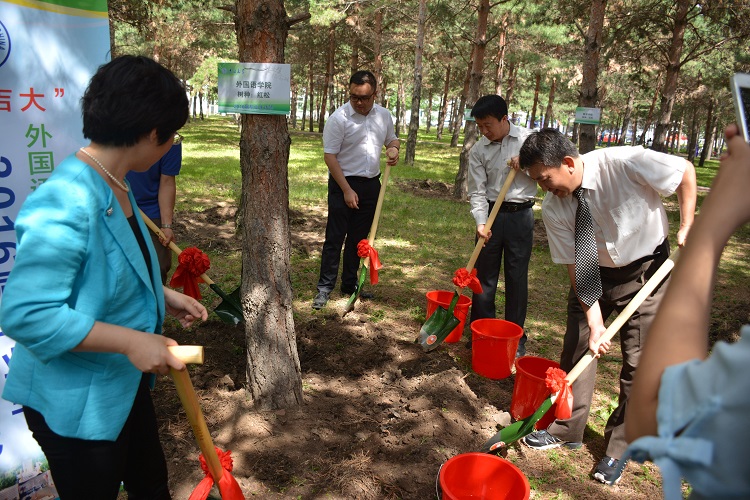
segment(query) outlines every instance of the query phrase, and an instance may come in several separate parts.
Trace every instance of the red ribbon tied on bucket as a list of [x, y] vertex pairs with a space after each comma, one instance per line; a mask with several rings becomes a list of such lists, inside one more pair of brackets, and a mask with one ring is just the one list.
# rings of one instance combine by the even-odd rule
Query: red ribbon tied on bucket
[[197, 300], [202, 298], [198, 284], [204, 281], [199, 277], [206, 272], [210, 267], [210, 262], [208, 256], [196, 247], [188, 247], [178, 255], [178, 265], [170, 281], [170, 286], [174, 288], [183, 287], [183, 293]]
[[[219, 481], [218, 486], [222, 500], [245, 500], [240, 487], [236, 480], [230, 473], [233, 468], [233, 462], [230, 449], [225, 452], [216, 447], [215, 448], [224, 472], [222, 477]], [[199, 458], [205, 476], [191, 494], [188, 500], [203, 500], [207, 499], [214, 484], [214, 480], [210, 473], [209, 468], [202, 453]]]
[[357, 253], [360, 258], [364, 258], [369, 257], [370, 261], [370, 282], [373, 286], [378, 283], [378, 270], [382, 268], [378, 253], [376, 249], [370, 245], [368, 239], [362, 239], [357, 246]]
[[572, 414], [573, 396], [571, 387], [566, 378], [567, 373], [559, 368], [551, 367], [546, 370], [545, 384], [552, 394], [559, 392], [556, 402], [555, 418], [562, 420], [570, 418]]
[[466, 268], [459, 268], [454, 274], [453, 281], [454, 285], [460, 288], [464, 288], [468, 286], [474, 294], [482, 294], [482, 287], [477, 277], [477, 272], [476, 268], [469, 273]]

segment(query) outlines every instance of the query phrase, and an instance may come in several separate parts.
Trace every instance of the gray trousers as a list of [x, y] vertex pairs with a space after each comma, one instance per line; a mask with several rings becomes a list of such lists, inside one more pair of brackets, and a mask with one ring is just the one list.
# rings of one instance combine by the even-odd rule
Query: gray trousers
[[[620, 344], [623, 358], [620, 374], [619, 404], [607, 421], [604, 431], [606, 455], [618, 459], [623, 455], [627, 445], [624, 435], [624, 419], [629, 393], [645, 339], [669, 280], [668, 277], [641, 305], [619, 331]], [[613, 312], [619, 314], [668, 256], [668, 244], [664, 252], [655, 259], [644, 263], [636, 263], [619, 268], [600, 268], [602, 276], [603, 295], [599, 302], [605, 322]], [[573, 409], [571, 418], [566, 420], [556, 420], [547, 429], [550, 434], [560, 439], [571, 442], [582, 442], [595, 387], [597, 359], [594, 359], [572, 385], [573, 398]], [[585, 315], [571, 286], [568, 298], [568, 317], [560, 363], [562, 370], [569, 372], [587, 352], [590, 332]]]

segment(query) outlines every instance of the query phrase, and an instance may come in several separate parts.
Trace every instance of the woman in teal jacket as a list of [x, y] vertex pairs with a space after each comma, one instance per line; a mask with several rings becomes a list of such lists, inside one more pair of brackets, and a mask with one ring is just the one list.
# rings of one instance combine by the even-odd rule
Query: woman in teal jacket
[[63, 161], [45, 183], [26, 199], [16, 220], [17, 250], [14, 267], [5, 287], [0, 308], [0, 323], [5, 334], [17, 341], [2, 398], [23, 406], [28, 425], [47, 457], [55, 485], [62, 499], [116, 498], [123, 480], [130, 498], [170, 499], [165, 462], [149, 391], [155, 373], [167, 374], [170, 367], [182, 370], [186, 366], [166, 349], [177, 342], [160, 335], [165, 311], [175, 315], [186, 328], [197, 319], [206, 320], [207, 310], [196, 300], [162, 286], [156, 255], [124, 175], [129, 171], [145, 171], [170, 149], [176, 132], [188, 118], [188, 102], [184, 88], [172, 73], [147, 57], [122, 56], [101, 67], [93, 77], [82, 100], [84, 135], [91, 143]]

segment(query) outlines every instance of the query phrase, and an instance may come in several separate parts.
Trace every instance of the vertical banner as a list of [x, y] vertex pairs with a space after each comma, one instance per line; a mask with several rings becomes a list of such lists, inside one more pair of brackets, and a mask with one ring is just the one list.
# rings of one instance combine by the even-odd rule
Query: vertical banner
[[[106, 0], [55, 0], [49, 1], [21, 0], [0, 1], [0, 299], [15, 259], [15, 241], [14, 222], [25, 198], [49, 177], [55, 165], [85, 143], [82, 133], [80, 100], [91, 76], [109, 58], [109, 29]], [[50, 480], [46, 459], [28, 430], [20, 407], [0, 398], [0, 500], [50, 498], [58, 497]], [[0, 393], [4, 385], [13, 351], [13, 342], [4, 335], [0, 324]]]
[[290, 113], [291, 107], [291, 72], [289, 64], [266, 63], [218, 63], [218, 90], [219, 112], [226, 113], [286, 115]]

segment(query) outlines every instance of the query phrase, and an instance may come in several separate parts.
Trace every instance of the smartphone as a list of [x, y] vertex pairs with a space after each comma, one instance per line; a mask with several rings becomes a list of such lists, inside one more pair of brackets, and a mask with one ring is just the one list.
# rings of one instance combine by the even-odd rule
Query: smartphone
[[740, 132], [746, 141], [750, 142], [750, 74], [740, 73], [735, 73], [731, 78], [730, 85], [734, 103], [737, 122]]

